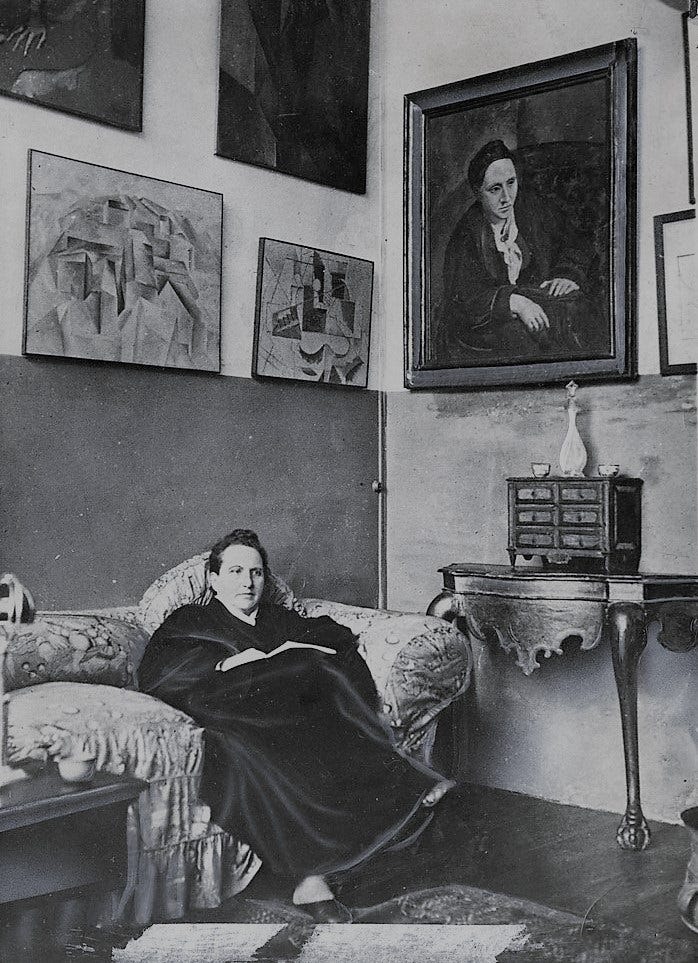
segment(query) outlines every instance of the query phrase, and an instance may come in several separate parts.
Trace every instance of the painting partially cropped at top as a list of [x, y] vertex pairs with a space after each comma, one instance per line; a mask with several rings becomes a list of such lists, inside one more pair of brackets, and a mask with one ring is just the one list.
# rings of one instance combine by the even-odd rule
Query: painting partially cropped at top
[[229, 0], [222, 0], [217, 149], [217, 155], [271, 169], [336, 188], [358, 193], [365, 193], [366, 169], [369, 22], [370, 0]]
[[144, 0], [1, 0], [0, 5], [0, 93], [129, 130], [140, 130], [142, 118]]

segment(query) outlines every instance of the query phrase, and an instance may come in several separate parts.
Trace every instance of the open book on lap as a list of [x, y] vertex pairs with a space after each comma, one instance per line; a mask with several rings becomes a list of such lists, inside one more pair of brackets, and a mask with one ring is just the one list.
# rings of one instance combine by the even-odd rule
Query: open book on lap
[[286, 641], [271, 651], [267, 653], [255, 648], [249, 648], [225, 659], [216, 666], [217, 671], [224, 671], [259, 660], [264, 660], [280, 654], [285, 651], [297, 649], [309, 649], [332, 655], [336, 654], [336, 650], [331, 648], [314, 644], [292, 641]]

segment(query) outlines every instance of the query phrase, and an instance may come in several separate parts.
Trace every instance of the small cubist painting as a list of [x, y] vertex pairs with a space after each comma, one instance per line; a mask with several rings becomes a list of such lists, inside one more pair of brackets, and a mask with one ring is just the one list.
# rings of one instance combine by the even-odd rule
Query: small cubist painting
[[266, 168], [353, 193], [365, 193], [366, 181], [367, 122], [370, 0], [221, 0], [221, 17], [217, 147], [217, 155]]
[[220, 322], [222, 195], [33, 150], [29, 154], [24, 353], [204, 371], [220, 372]]
[[128, 130], [142, 130], [142, 100], [145, 0], [0, 0], [0, 93], [25, 100]]
[[286, 379], [366, 388], [368, 370], [373, 279], [373, 263], [366, 260], [272, 239], [260, 239], [253, 365], [252, 376]]

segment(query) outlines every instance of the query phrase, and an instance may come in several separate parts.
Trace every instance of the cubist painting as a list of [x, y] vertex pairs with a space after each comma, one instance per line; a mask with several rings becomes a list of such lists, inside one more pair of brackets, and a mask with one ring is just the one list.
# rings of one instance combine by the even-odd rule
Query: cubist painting
[[220, 296], [222, 195], [36, 151], [30, 152], [24, 353], [210, 371], [220, 371]]

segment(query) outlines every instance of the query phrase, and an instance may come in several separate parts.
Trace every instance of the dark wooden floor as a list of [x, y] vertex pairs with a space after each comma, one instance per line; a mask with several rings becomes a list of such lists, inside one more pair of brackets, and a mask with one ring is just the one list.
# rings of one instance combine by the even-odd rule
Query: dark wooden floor
[[[557, 804], [514, 793], [466, 785], [447, 795], [417, 853], [385, 856], [341, 887], [341, 900], [353, 907], [368, 907], [414, 889], [458, 883], [529, 899], [594, 921], [607, 920], [625, 923], [639, 930], [695, 941], [698, 960], [698, 939], [681, 923], [675, 898], [685, 875], [689, 852], [688, 834], [682, 826], [652, 823], [652, 845], [643, 853], [622, 851], [614, 841], [618, 815]], [[262, 874], [244, 894], [251, 896], [288, 896], [273, 879]]]

